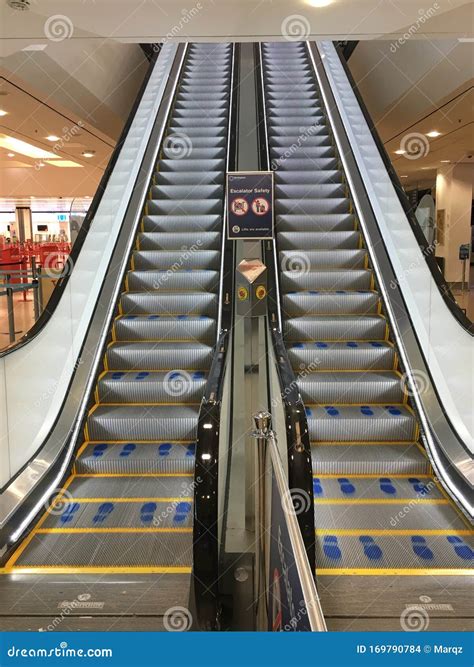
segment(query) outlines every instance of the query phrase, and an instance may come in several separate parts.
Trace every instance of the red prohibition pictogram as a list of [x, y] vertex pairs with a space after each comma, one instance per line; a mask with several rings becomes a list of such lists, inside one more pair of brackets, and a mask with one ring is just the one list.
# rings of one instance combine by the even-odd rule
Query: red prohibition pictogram
[[270, 205], [267, 199], [263, 197], [256, 197], [252, 202], [251, 207], [254, 214], [259, 215], [265, 215], [269, 211]]
[[248, 202], [242, 198], [236, 198], [231, 201], [231, 210], [235, 215], [242, 216], [248, 212], [249, 208]]

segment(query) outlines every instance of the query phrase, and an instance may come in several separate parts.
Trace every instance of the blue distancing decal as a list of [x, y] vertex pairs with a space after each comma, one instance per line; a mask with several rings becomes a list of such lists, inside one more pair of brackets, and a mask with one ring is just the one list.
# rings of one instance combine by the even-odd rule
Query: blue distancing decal
[[105, 452], [108, 448], [108, 445], [104, 443], [101, 443], [94, 446], [93, 451], [92, 453], [93, 457], [98, 458], [102, 457]]
[[365, 536], [363, 535], [359, 537], [359, 540], [363, 546], [364, 552], [368, 559], [373, 560], [380, 560], [383, 555], [382, 549], [376, 544], [374, 539], [370, 536]]
[[308, 417], [311, 417], [313, 413], [312, 409], [306, 406], [305, 408], [305, 412]]
[[388, 494], [393, 495], [397, 493], [396, 487], [393, 484], [390, 478], [381, 478], [379, 479], [380, 487], [381, 491]]
[[356, 489], [352, 482], [347, 478], [342, 478], [342, 477], [337, 480], [340, 486], [340, 489], [343, 494], [349, 495], [355, 493]]
[[135, 379], [136, 380], [138, 381], [143, 380], [150, 375], [150, 373], [145, 371], [141, 371], [136, 374]]
[[175, 523], [183, 523], [187, 518], [191, 510], [191, 503], [187, 502], [179, 502], [176, 506], [174, 520]]
[[296, 343], [292, 346], [296, 349], [300, 349], [304, 348], [304, 347], [303, 343]]
[[315, 345], [318, 348], [323, 349], [328, 347], [328, 344], [324, 342], [316, 342]]
[[377, 348], [383, 347], [382, 343], [381, 343], [377, 341], [371, 341], [370, 344], [372, 347]]
[[339, 414], [339, 410], [338, 410], [333, 406], [324, 406], [324, 408], [326, 411], [326, 413], [332, 417], [338, 416]]
[[104, 523], [105, 521], [114, 509], [114, 504], [110, 502], [105, 502], [100, 505], [97, 512], [93, 518], [93, 523], [96, 524]]
[[148, 318], [150, 320], [156, 320], [160, 319], [161, 316], [159, 315], [149, 315]]
[[359, 344], [354, 341], [348, 341], [347, 343], [346, 341], [346, 346], [352, 348], [357, 348]]
[[126, 315], [124, 318], [124, 319], [129, 320], [133, 320], [137, 318], [137, 316], [135, 315]]
[[332, 560], [340, 560], [342, 556], [341, 550], [338, 544], [338, 540], [337, 536], [328, 535], [324, 537], [323, 544], [323, 550], [325, 555]]
[[172, 448], [172, 444], [170, 443], [161, 443], [158, 448], [158, 452], [160, 457], [168, 457]]
[[313, 491], [314, 495], [323, 495], [323, 488], [321, 482], [319, 478], [313, 478]]
[[188, 319], [188, 315], [181, 314], [183, 315], [177, 315], [177, 320], [184, 320]]
[[143, 504], [140, 510], [140, 519], [143, 524], [148, 525], [152, 523], [157, 508], [157, 504], [153, 502], [148, 502]]
[[458, 536], [452, 535], [454, 536], [447, 536], [447, 541], [452, 544], [455, 552], [458, 556], [464, 560], [472, 561], [474, 557], [474, 553], [470, 547]]
[[63, 524], [69, 523], [73, 520], [74, 516], [79, 509], [80, 503], [73, 503], [67, 504], [65, 509], [60, 518], [60, 522]]
[[203, 371], [197, 371], [192, 374], [192, 379], [194, 380], [198, 380], [203, 379], [205, 375]]
[[434, 557], [433, 553], [426, 543], [426, 539], [422, 536], [412, 536], [411, 538], [412, 546], [414, 553], [420, 558], [424, 560], [432, 560]]
[[360, 412], [365, 416], [373, 416], [374, 414], [374, 413], [370, 406], [361, 406], [360, 408]]
[[193, 444], [188, 444], [186, 448], [186, 456], [189, 457], [194, 457], [195, 455], [195, 451], [196, 447], [195, 443], [191, 443]]
[[111, 376], [111, 379], [114, 380], [118, 380], [122, 379], [125, 375], [125, 372], [113, 372]]
[[391, 415], [396, 416], [401, 415], [402, 413], [400, 409], [395, 407], [396, 406], [385, 406], [385, 408]]
[[120, 457], [129, 457], [132, 452], [136, 449], [136, 445], [132, 443], [128, 443], [123, 446], [121, 453], [120, 451]]

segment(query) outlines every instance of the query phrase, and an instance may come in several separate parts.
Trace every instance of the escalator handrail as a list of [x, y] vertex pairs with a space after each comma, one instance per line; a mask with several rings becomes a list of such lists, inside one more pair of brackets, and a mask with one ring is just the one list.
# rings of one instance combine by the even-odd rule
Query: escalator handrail
[[474, 337], [474, 325], [456, 301], [447, 282], [436, 260], [433, 250], [420, 226], [407, 196], [391, 160], [369, 113], [367, 107], [349, 68], [348, 64], [339, 45], [336, 45], [336, 52], [365, 119], [369, 130], [373, 138], [391, 181], [417, 242], [421, 249], [426, 262], [441, 295], [452, 315], [470, 335]]
[[[279, 266], [276, 234], [274, 240], [263, 243], [264, 262], [267, 267], [268, 281], [268, 311], [271, 335], [280, 387], [280, 394], [285, 415], [289, 487], [294, 500], [298, 500], [297, 517], [311, 569], [315, 572], [314, 502], [311, 450], [308, 426], [304, 404], [298, 388], [296, 376], [290, 362], [284, 341], [281, 310], [281, 297], [278, 274]], [[267, 171], [270, 167], [268, 135], [265, 102], [261, 44], [255, 44], [255, 61], [258, 74], [256, 78], [257, 84], [256, 94], [259, 121], [258, 126], [260, 168]]]
[[[98, 186], [71, 250], [68, 261], [68, 266], [75, 266], [104, 193], [140, 104], [160, 51], [159, 47], [150, 55], [148, 68], [122, 131], [102, 176]], [[64, 276], [60, 276], [46, 306], [31, 328], [19, 339], [0, 352], [0, 359], [14, 352], [32, 341], [45, 327], [54, 313], [61, 299], [73, 271], [66, 271]]]
[[[222, 396], [227, 355], [233, 316], [233, 275], [234, 253], [233, 243], [227, 236], [226, 206], [224, 201], [222, 225], [222, 236], [217, 331], [217, 341], [200, 408], [197, 431], [194, 483], [193, 564], [193, 586], [198, 628], [202, 630], [217, 630], [219, 626], [220, 607], [218, 582], [219, 562], [218, 489], [219, 446]], [[228, 125], [226, 171], [234, 171], [237, 159], [236, 144], [237, 132], [239, 45], [233, 43]]]

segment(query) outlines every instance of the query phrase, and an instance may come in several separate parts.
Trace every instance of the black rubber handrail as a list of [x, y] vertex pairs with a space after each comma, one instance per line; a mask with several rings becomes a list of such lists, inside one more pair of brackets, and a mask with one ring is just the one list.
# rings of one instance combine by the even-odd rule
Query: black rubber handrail
[[[152, 55], [148, 69], [128, 117], [95, 193], [90, 206], [73, 245], [68, 260], [68, 266], [74, 266], [79, 256], [109, 180], [138, 109], [159, 53], [159, 49], [155, 50]], [[68, 283], [71, 272], [67, 271], [64, 275], [59, 277], [46, 307], [31, 328], [17, 341], [0, 352], [0, 358], [11, 353], [27, 344], [37, 336], [47, 324], [57, 307]]]
[[397, 173], [374, 124], [340, 47], [336, 46], [336, 51], [361, 110], [379, 152], [396, 193], [406, 215], [411, 228], [440, 293], [451, 313], [465, 330], [472, 336], [474, 335], [474, 325], [456, 301], [447, 282], [446, 281], [433, 253], [433, 248], [429, 244], [417, 220], [412, 207], [399, 179]]
[[[221, 426], [221, 409], [223, 386], [227, 355], [233, 318], [234, 243], [227, 238], [226, 218], [224, 209], [222, 232], [223, 237], [223, 255], [220, 291], [222, 295], [220, 327], [219, 335], [200, 408], [197, 431], [194, 488], [193, 561], [193, 586], [197, 618], [197, 625], [199, 630], [218, 630], [220, 613], [219, 590], [219, 530], [218, 497], [219, 441]], [[240, 44], [234, 44], [232, 70], [231, 99], [229, 115], [227, 158], [227, 171], [234, 171], [237, 163], [238, 89]]]
[[[297, 384], [297, 380], [289, 359], [280, 324], [279, 314], [281, 305], [277, 274], [279, 268], [274, 260], [278, 258], [278, 246], [276, 236], [274, 241], [263, 242], [263, 257], [268, 276], [268, 312], [272, 343], [275, 356], [280, 387], [280, 394], [285, 414], [288, 467], [288, 481], [311, 570], [315, 573], [315, 539], [313, 477], [310, 440], [305, 408]], [[260, 170], [268, 170], [270, 166], [268, 140], [266, 129], [264, 92], [260, 45], [255, 44], [257, 114], [259, 119], [258, 128]]]

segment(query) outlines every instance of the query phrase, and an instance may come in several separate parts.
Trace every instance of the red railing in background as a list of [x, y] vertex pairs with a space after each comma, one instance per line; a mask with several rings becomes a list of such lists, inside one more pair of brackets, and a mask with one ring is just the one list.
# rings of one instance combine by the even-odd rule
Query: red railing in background
[[[12, 272], [10, 280], [11, 283], [28, 283], [32, 278], [26, 274], [32, 267], [32, 258], [35, 258], [37, 268], [41, 267], [42, 270], [61, 270], [65, 265], [71, 249], [71, 244], [67, 242], [25, 242], [0, 246], [0, 271], [3, 275], [10, 271]], [[24, 301], [26, 299], [26, 290], [23, 294]], [[23, 270], [23, 274], [17, 273]]]

